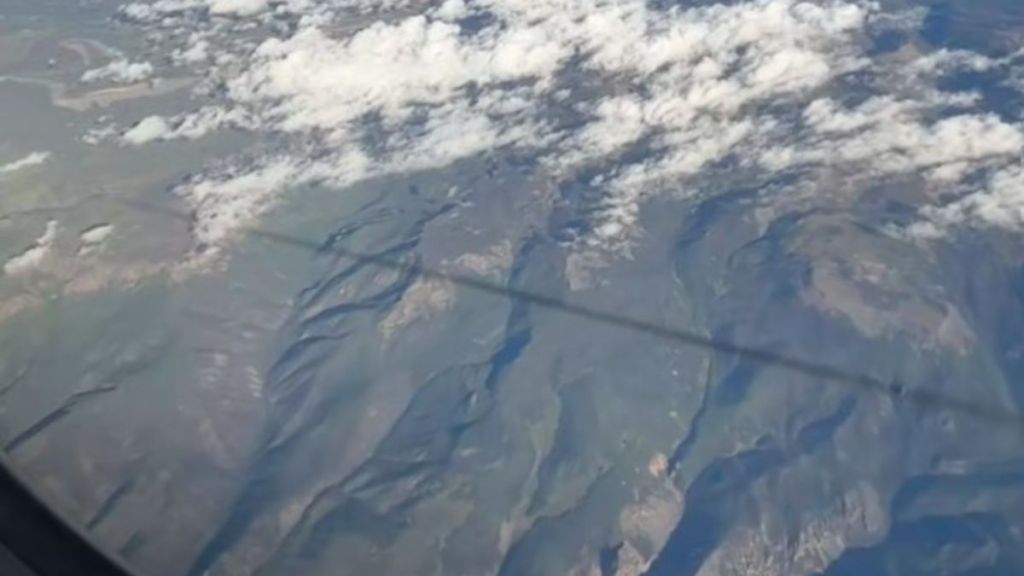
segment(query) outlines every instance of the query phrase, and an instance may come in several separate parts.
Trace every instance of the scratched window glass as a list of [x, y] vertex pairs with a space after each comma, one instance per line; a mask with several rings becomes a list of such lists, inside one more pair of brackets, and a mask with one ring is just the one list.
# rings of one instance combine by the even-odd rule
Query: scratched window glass
[[1024, 573], [1024, 6], [1005, 0], [0, 0], [0, 437], [4, 465], [100, 550], [141, 576], [338, 575], [1005, 575]]

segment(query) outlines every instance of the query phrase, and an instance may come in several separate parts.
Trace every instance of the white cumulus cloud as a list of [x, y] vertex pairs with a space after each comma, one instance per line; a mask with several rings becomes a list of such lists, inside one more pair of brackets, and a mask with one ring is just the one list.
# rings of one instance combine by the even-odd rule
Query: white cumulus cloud
[[246, 118], [243, 111], [237, 108], [229, 110], [216, 106], [207, 106], [192, 112], [178, 115], [168, 118], [157, 115], [149, 116], [143, 119], [122, 134], [121, 141], [125, 144], [138, 146], [156, 141], [178, 139], [197, 139], [224, 127], [246, 128], [251, 125], [250, 121]]
[[27, 168], [41, 165], [49, 159], [51, 153], [42, 151], [34, 151], [23, 157], [0, 166], [0, 175], [9, 174]]
[[[871, 26], [906, 29], [921, 25], [917, 12], [885, 14], [876, 3], [857, 0], [751, 0], [694, 7], [658, 8], [643, 0], [449, 0], [429, 4], [351, 0], [162, 0], [127, 5], [122, 12], [149, 27], [170, 26], [182, 43], [169, 47], [176, 61], [227, 87], [222, 103], [186, 114], [145, 118], [121, 137], [135, 145], [171, 138], [194, 138], [229, 125], [284, 137], [298, 153], [242, 158], [236, 169], [200, 178], [180, 190], [206, 224], [196, 229], [204, 244], [224, 242], [297, 183], [320, 181], [338, 185], [393, 172], [432, 169], [505, 147], [533, 153], [553, 178], [574, 179], [581, 169], [601, 175], [590, 182], [599, 199], [588, 211], [593, 229], [579, 240], [582, 251], [627, 246], [639, 229], [641, 208], [648, 197], [667, 191], [703, 194], [698, 177], [724, 162], [770, 175], [791, 171], [850, 170], [863, 179], [922, 174], [937, 192], [984, 172], [987, 184], [971, 207], [944, 207], [947, 230], [961, 213], [965, 225], [996, 225], [999, 210], [1013, 210], [1005, 200], [1011, 166], [1024, 149], [1024, 129], [981, 108], [977, 95], [943, 93], [936, 85], [941, 76], [955, 70], [993, 70], [1008, 63], [964, 51], [935, 51], [892, 58], [870, 52]], [[254, 16], [272, 32], [253, 44], [242, 21], [184, 17], [190, 14]], [[837, 96], [856, 76], [870, 80], [868, 97], [848, 101]], [[577, 116], [574, 122], [558, 121], [566, 112]], [[932, 205], [921, 216], [937, 218]]]
[[206, 0], [211, 14], [230, 14], [244, 16], [255, 14], [265, 10], [269, 4], [268, 0]]
[[58, 230], [58, 223], [52, 220], [47, 223], [45, 230], [41, 236], [36, 239], [33, 245], [27, 248], [19, 254], [9, 259], [3, 267], [4, 274], [11, 276], [22, 276], [28, 274], [38, 267], [50, 252]]
[[998, 228], [1015, 232], [1024, 231], [1024, 165], [1018, 163], [998, 170], [989, 176], [983, 185], [972, 189], [960, 199], [941, 206], [931, 206], [924, 208], [922, 212], [927, 219], [911, 226], [907, 231], [913, 236], [929, 239], [943, 235], [956, 226], [969, 225]]
[[131, 62], [122, 58], [111, 62], [104, 66], [85, 71], [80, 79], [84, 82], [109, 81], [121, 83], [130, 83], [142, 81], [151, 77], [154, 70], [152, 65], [147, 62]]

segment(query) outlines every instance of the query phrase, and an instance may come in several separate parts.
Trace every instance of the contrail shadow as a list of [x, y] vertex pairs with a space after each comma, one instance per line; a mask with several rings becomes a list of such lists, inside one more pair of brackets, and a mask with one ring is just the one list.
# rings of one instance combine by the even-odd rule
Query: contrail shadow
[[[995, 424], [1024, 428], [1024, 415], [1008, 407], [985, 404], [931, 390], [906, 386], [898, 381], [885, 381], [875, 377], [728, 341], [705, 336], [692, 331], [663, 325], [576, 303], [557, 297], [507, 286], [478, 277], [434, 269], [415, 263], [403, 262], [381, 255], [356, 251], [334, 245], [326, 246], [322, 243], [256, 227], [247, 227], [243, 230], [250, 235], [304, 250], [330, 253], [359, 262], [421, 276], [425, 278], [445, 281], [480, 292], [531, 304], [542, 308], [649, 335], [680, 345], [734, 354], [746, 359], [886, 396], [924, 408], [956, 411]], [[190, 215], [167, 207], [136, 200], [120, 200], [136, 210], [162, 214], [187, 222], [193, 221]]]

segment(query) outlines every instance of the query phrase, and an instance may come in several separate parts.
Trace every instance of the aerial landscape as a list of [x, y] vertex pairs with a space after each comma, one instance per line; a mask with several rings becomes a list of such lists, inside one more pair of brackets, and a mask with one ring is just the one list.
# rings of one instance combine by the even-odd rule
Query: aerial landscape
[[1024, 575], [1024, 2], [1001, 0], [0, 0], [0, 437], [7, 461], [45, 501], [142, 576], [338, 575], [821, 576]]

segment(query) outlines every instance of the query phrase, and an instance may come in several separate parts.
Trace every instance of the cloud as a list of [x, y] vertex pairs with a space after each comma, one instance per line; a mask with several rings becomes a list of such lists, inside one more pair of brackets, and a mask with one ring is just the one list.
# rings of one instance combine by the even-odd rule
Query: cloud
[[570, 53], [567, 47], [538, 33], [514, 30], [484, 34], [485, 38], [466, 38], [457, 25], [416, 16], [393, 25], [377, 23], [344, 40], [331, 39], [319, 28], [309, 27], [284, 40], [270, 38], [255, 51], [251, 66], [228, 85], [233, 100], [258, 108], [269, 125], [282, 131], [302, 133], [323, 130], [333, 141], [345, 141], [359, 130], [358, 124], [368, 113], [380, 114], [386, 126], [395, 129], [411, 118], [413, 112], [425, 106], [450, 104], [454, 99], [467, 99], [471, 85], [493, 87], [504, 82], [549, 79]]
[[38, 151], [34, 151], [21, 158], [0, 166], [0, 175], [9, 174], [27, 168], [40, 165], [46, 162], [50, 156], [50, 152]]
[[195, 210], [194, 234], [198, 242], [208, 248], [216, 248], [226, 236], [249, 222], [261, 212], [273, 193], [287, 184], [296, 185], [302, 182], [302, 165], [289, 158], [264, 159], [257, 169], [205, 178], [186, 188], [186, 201]]
[[152, 76], [154, 70], [152, 65], [147, 62], [132, 62], [122, 59], [112, 61], [103, 67], [87, 70], [81, 77], [82, 82], [93, 82], [105, 80], [120, 83], [132, 83], [147, 79]]
[[113, 233], [114, 229], [113, 225], [107, 224], [99, 224], [83, 231], [80, 235], [80, 241], [84, 244], [89, 245], [93, 245], [102, 243]]
[[[971, 94], [928, 94], [911, 101], [888, 95], [871, 98], [857, 106], [847, 107], [827, 98], [813, 101], [803, 110], [803, 126], [791, 130], [787, 137], [795, 144], [771, 147], [762, 152], [760, 162], [769, 169], [781, 171], [795, 167], [840, 168], [853, 179], [863, 180], [913, 175], [924, 179], [934, 198], [955, 193], [960, 199], [944, 205], [924, 205], [920, 211], [922, 220], [909, 226], [905, 232], [910, 236], [921, 239], [936, 239], [948, 235], [960, 226], [993, 227], [1020, 232], [1024, 230], [1021, 157], [1024, 153], [1024, 127], [987, 112], [949, 112], [950, 108], [974, 107], [979, 100]], [[981, 177], [982, 185], [969, 183], [977, 176]], [[978, 63], [968, 58], [966, 66], [975, 67]], [[953, 60], [963, 63], [965, 59], [958, 55]]]
[[275, 156], [256, 159], [251, 166], [229, 169], [221, 173], [204, 175], [192, 182], [178, 188], [177, 192], [194, 212], [193, 234], [206, 256], [216, 256], [226, 241], [273, 205], [276, 193], [287, 186], [299, 187], [316, 181], [339, 187], [347, 186], [363, 178], [369, 169], [369, 161], [356, 150], [311, 160], [289, 156]]
[[829, 99], [815, 100], [806, 107], [803, 114], [804, 126], [793, 128], [790, 138], [797, 142], [789, 147], [767, 149], [762, 156], [763, 164], [772, 169], [781, 170], [797, 165], [822, 165], [855, 167], [864, 175], [882, 176], [900, 173], [921, 173], [938, 180], [955, 181], [992, 161], [1006, 160], [1024, 152], [1024, 133], [1019, 126], [1009, 124], [995, 115], [978, 113], [943, 116], [933, 120], [928, 117], [935, 107], [923, 101], [901, 101], [888, 97], [872, 98], [855, 108], [846, 108]]
[[23, 276], [36, 269], [50, 252], [58, 229], [58, 223], [52, 220], [47, 223], [44, 233], [29, 247], [19, 254], [9, 259], [3, 267], [4, 274], [11, 276]]
[[[270, 12], [279, 15], [313, 16], [339, 12], [364, 14], [387, 11], [410, 5], [415, 0], [151, 0], [130, 2], [120, 7], [119, 13], [130, 20], [160, 26], [177, 25], [182, 24], [177, 19], [182, 18], [195, 24], [195, 16], [208, 16], [221, 20], [241, 20], [260, 19]], [[216, 22], [213, 27], [221, 27], [224, 22]], [[446, 9], [453, 10], [457, 8], [454, 4]]]
[[926, 219], [910, 226], [907, 231], [910, 236], [925, 239], [935, 239], [948, 233], [951, 229], [965, 225], [981, 227], [992, 227], [1014, 232], [1024, 231], [1024, 164], [1017, 163], [998, 170], [989, 176], [982, 186], [971, 189], [959, 199], [941, 206], [930, 206], [923, 209], [922, 214]]
[[269, 3], [268, 0], [206, 0], [211, 14], [220, 15], [229, 15], [246, 16], [256, 14], [268, 8]]
[[115, 140], [119, 134], [119, 130], [115, 124], [104, 124], [99, 126], [88, 129], [82, 137], [82, 141], [91, 145], [97, 145], [103, 142]]
[[172, 133], [172, 129], [165, 118], [155, 115], [144, 118], [122, 136], [122, 139], [126, 144], [137, 145], [148, 143], [153, 141], [165, 139]]
[[172, 53], [171, 58], [176, 64], [183, 65], [192, 65], [202, 63], [210, 58], [210, 42], [197, 34], [192, 34], [187, 45], [177, 49]]
[[196, 111], [167, 118], [157, 115], [146, 117], [122, 134], [121, 142], [128, 145], [138, 146], [152, 142], [179, 139], [195, 140], [224, 127], [246, 128], [252, 125], [241, 109], [226, 109], [216, 106], [206, 106]]
[[83, 256], [93, 253], [102, 248], [114, 231], [114, 226], [111, 224], [97, 224], [82, 231], [79, 236], [80, 245], [78, 255]]
[[[265, 40], [252, 54], [247, 68], [228, 82], [230, 100], [251, 112], [262, 128], [319, 140], [326, 147], [342, 151], [383, 128], [389, 135], [381, 148], [360, 151], [376, 162], [369, 174], [436, 167], [495, 148], [513, 146], [531, 149], [566, 173], [578, 165], [593, 162], [653, 135], [664, 152], [659, 161], [626, 169], [610, 187], [606, 217], [612, 221], [597, 224], [605, 239], [632, 225], [643, 182], [689, 175], [728, 153], [761, 122], [748, 119], [743, 108], [753, 102], [808, 90], [860, 67], [853, 35], [862, 25], [867, 11], [851, 3], [821, 7], [780, 0], [662, 13], [642, 3], [493, 1], [473, 4], [447, 3], [430, 13], [370, 25], [345, 38], [332, 38], [318, 25], [305, 26], [289, 37]], [[593, 118], [576, 134], [553, 134], [543, 113], [569, 60], [583, 54], [583, 70], [596, 80], [618, 78], [628, 89], [628, 96], [592, 98], [578, 103]], [[451, 21], [472, 11], [495, 15], [494, 24], [470, 33]]]
[[[763, 175], [851, 169], [861, 180], [921, 173], [937, 191], [985, 171], [1000, 170], [1023, 152], [1022, 127], [981, 110], [977, 94], [943, 92], [936, 86], [942, 77], [958, 70], [995, 70], [1010, 64], [961, 50], [887, 56], [870, 52], [871, 29], [910, 29], [921, 24], [920, 12], [886, 13], [869, 1], [752, 0], [694, 7], [658, 8], [643, 0], [448, 0], [428, 6], [403, 1], [329, 0], [160, 0], [127, 5], [121, 12], [151, 28], [169, 27], [174, 60], [209, 78], [211, 86], [227, 86], [218, 105], [170, 117], [146, 117], [123, 135], [123, 142], [136, 145], [172, 138], [195, 138], [227, 126], [275, 134], [300, 154], [243, 156], [231, 172], [201, 176], [180, 190], [208, 225], [197, 232], [203, 243], [229, 242], [234, 229], [252, 221], [296, 183], [317, 181], [339, 186], [385, 174], [437, 168], [498, 149], [513, 148], [533, 154], [553, 179], [575, 180], [585, 168], [597, 200], [586, 208], [591, 230], [579, 238], [579, 250], [624, 250], [640, 231], [640, 210], [650, 196], [663, 193], [705, 194], [699, 178], [725, 162]], [[252, 44], [252, 29], [233, 19], [192, 17], [205, 14], [253, 17], [274, 34]], [[856, 80], [870, 93], [856, 101], [835, 95]], [[1007, 208], [1006, 202], [990, 205], [989, 212]], [[999, 220], [971, 217], [972, 224]], [[997, 195], [994, 187], [978, 193]]]
[[450, 21], [454, 21], [469, 15], [469, 11], [464, 0], [444, 0], [444, 2], [433, 11], [433, 15], [441, 20]]
[[151, 2], [134, 2], [126, 4], [120, 8], [120, 13], [132, 19], [142, 22], [158, 22], [169, 16], [180, 15], [199, 10], [209, 12], [215, 9], [223, 14], [232, 13], [246, 13], [250, 10], [263, 9], [268, 3], [264, 0], [158, 0]]

